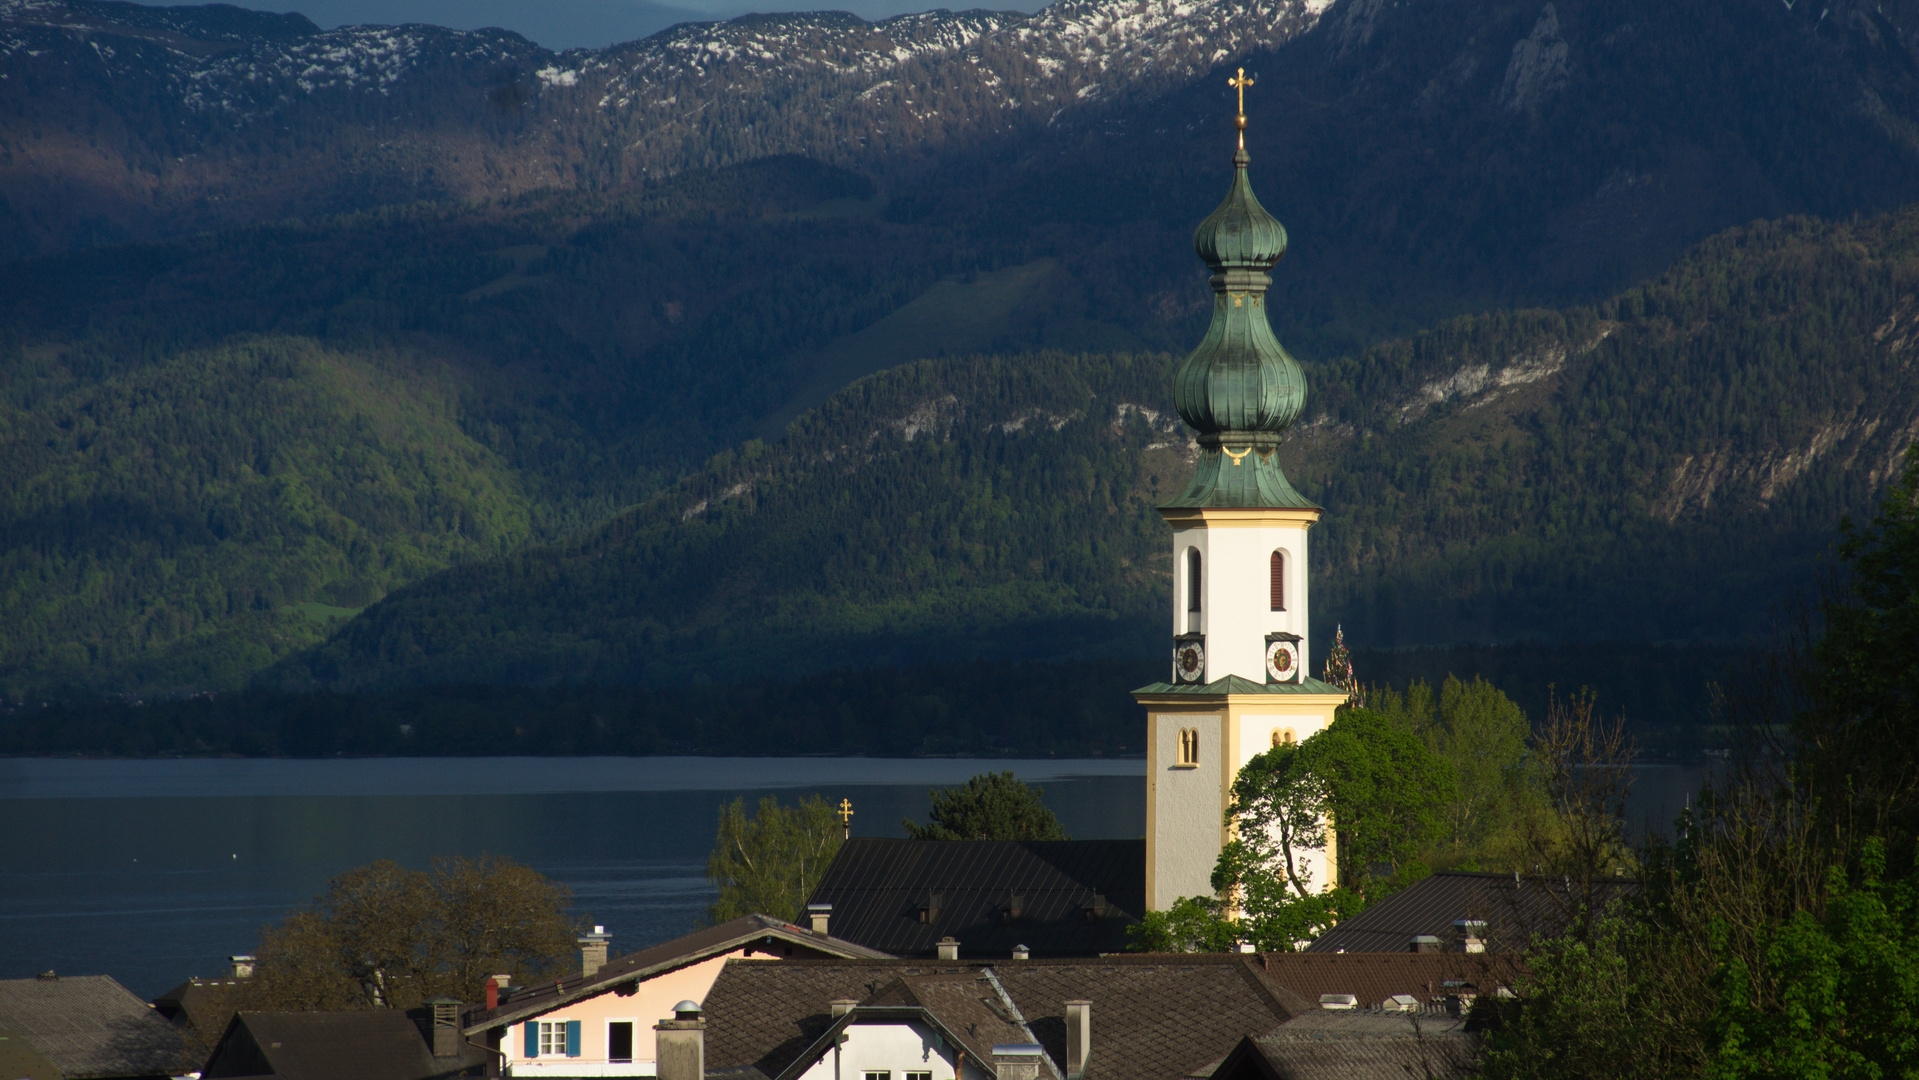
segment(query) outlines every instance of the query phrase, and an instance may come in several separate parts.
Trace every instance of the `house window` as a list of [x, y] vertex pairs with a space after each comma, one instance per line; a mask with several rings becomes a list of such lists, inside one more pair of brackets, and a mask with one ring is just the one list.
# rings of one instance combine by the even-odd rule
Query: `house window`
[[1196, 548], [1189, 548], [1187, 556], [1187, 610], [1194, 613], [1201, 611], [1201, 587], [1202, 583], [1201, 556]]
[[866, 1071], [862, 1073], [863, 1080], [890, 1080], [891, 1075], [890, 1071], [884, 1070], [878, 1071]]
[[903, 1074], [904, 1080], [932, 1080], [933, 1074], [930, 1072], [907, 1072]]
[[1285, 556], [1282, 551], [1276, 550], [1270, 555], [1270, 611], [1285, 611]]
[[1197, 766], [1199, 759], [1199, 734], [1197, 729], [1183, 728], [1179, 730], [1178, 764], [1182, 766]]
[[633, 1059], [633, 1046], [634, 1024], [630, 1022], [610, 1022], [608, 1026], [608, 1061], [619, 1063], [630, 1063]]
[[539, 1035], [538, 1056], [578, 1056], [577, 1037], [569, 1038], [570, 1030], [574, 1025], [566, 1021], [540, 1021], [538, 1025]]

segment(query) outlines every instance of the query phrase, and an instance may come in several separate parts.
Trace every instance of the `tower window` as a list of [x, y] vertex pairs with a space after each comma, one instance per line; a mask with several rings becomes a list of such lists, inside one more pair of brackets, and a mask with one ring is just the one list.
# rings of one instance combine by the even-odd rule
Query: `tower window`
[[1285, 553], [1275, 549], [1270, 556], [1270, 611], [1285, 611]]
[[1196, 548], [1189, 548], [1187, 556], [1187, 581], [1188, 601], [1187, 608], [1188, 612], [1199, 612], [1201, 608], [1201, 589], [1202, 581], [1201, 556]]
[[1271, 735], [1271, 742], [1274, 747], [1295, 745], [1296, 741], [1295, 732], [1291, 729], [1275, 729]]
[[1196, 766], [1199, 762], [1199, 734], [1197, 729], [1187, 728], [1181, 728], [1179, 732], [1178, 761], [1179, 766]]

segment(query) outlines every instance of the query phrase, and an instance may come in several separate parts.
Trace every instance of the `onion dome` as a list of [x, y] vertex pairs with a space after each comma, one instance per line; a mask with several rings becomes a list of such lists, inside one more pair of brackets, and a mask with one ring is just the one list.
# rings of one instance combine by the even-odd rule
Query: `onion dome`
[[1212, 321], [1204, 339], [1174, 372], [1174, 399], [1180, 417], [1197, 432], [1202, 454], [1200, 465], [1186, 492], [1170, 507], [1316, 507], [1290, 486], [1273, 455], [1284, 432], [1298, 419], [1306, 402], [1304, 371], [1276, 339], [1269, 324], [1265, 305], [1271, 270], [1288, 246], [1285, 228], [1260, 205], [1251, 188], [1243, 142], [1234, 155], [1234, 179], [1225, 200], [1199, 226], [1194, 239], [1195, 250], [1212, 271], [1210, 282], [1215, 295]]

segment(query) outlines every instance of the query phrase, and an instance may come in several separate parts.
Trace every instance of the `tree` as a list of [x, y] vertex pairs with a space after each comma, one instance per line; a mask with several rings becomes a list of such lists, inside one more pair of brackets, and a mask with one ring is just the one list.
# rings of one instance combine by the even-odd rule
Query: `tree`
[[1226, 916], [1223, 903], [1211, 897], [1181, 897], [1167, 910], [1147, 912], [1139, 922], [1127, 928], [1130, 951], [1160, 953], [1225, 952], [1233, 950], [1241, 935], [1237, 924]]
[[843, 842], [843, 831], [831, 805], [818, 795], [807, 796], [788, 809], [772, 795], [762, 797], [754, 817], [748, 818], [743, 798], [721, 807], [714, 848], [709, 858], [707, 874], [720, 893], [708, 910], [708, 920], [715, 924], [756, 912], [795, 921]]
[[1055, 814], [1042, 804], [1043, 788], [1030, 787], [1018, 780], [1012, 771], [976, 775], [959, 787], [929, 791], [932, 806], [927, 826], [908, 820], [902, 822], [910, 838], [921, 840], [1069, 840]]
[[1887, 493], [1870, 525], [1861, 529], [1848, 520], [1841, 525], [1842, 578], [1822, 605], [1824, 635], [1812, 645], [1805, 703], [1793, 718], [1796, 782], [1817, 800], [1831, 833], [1880, 836], [1888, 841], [1896, 864], [1912, 856], [1919, 833], [1919, 742], [1910, 735], [1919, 716], [1919, 446], [1907, 448], [1902, 476]]
[[483, 998], [485, 977], [504, 972], [526, 982], [566, 965], [575, 943], [576, 929], [566, 916], [571, 891], [529, 868], [497, 856], [435, 859], [430, 872], [412, 871], [385, 859], [337, 876], [313, 905], [262, 931], [246, 1008], [309, 1010], [365, 1008], [411, 1008], [434, 996], [447, 995], [469, 1002]]
[[1424, 681], [1411, 682], [1403, 696], [1389, 689], [1371, 691], [1375, 710], [1390, 716], [1397, 725], [1417, 735], [1433, 753], [1452, 767], [1457, 784], [1452, 798], [1439, 808], [1439, 833], [1422, 859], [1434, 867], [1491, 870], [1531, 869], [1533, 860], [1527, 836], [1550, 831], [1550, 813], [1536, 757], [1529, 746], [1530, 728], [1524, 711], [1496, 686], [1477, 676], [1468, 682], [1449, 675], [1436, 695]]
[[1441, 808], [1454, 799], [1458, 785], [1451, 766], [1384, 713], [1363, 709], [1346, 709], [1323, 731], [1308, 739], [1310, 768], [1324, 780], [1333, 811], [1339, 879], [1338, 884], [1353, 891], [1364, 905], [1430, 872], [1420, 858], [1441, 829]]

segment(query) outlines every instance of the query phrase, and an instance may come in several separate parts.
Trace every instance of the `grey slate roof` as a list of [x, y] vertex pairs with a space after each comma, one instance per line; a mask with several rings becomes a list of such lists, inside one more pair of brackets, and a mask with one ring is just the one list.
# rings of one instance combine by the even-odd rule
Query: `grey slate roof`
[[459, 1057], [435, 1058], [418, 1021], [397, 1009], [321, 1012], [241, 1012], [235, 1016], [202, 1071], [207, 1080], [271, 1075], [286, 1080], [431, 1080], [441, 1077], [482, 1074], [490, 1055], [483, 1048], [466, 1043]]
[[1522, 972], [1516, 955], [1492, 953], [1368, 953], [1322, 954], [1307, 952], [1262, 954], [1262, 970], [1267, 978], [1315, 1004], [1325, 994], [1353, 994], [1361, 1008], [1376, 1006], [1397, 995], [1410, 995], [1423, 1004], [1437, 1003], [1458, 990], [1448, 988], [1448, 983], [1464, 984], [1478, 994], [1513, 987]]
[[610, 960], [591, 977], [577, 975], [516, 989], [492, 1011], [479, 1007], [468, 1010], [462, 1018], [463, 1031], [470, 1034], [492, 1027], [516, 1023], [603, 992], [621, 983], [645, 979], [753, 944], [762, 955], [781, 958], [808, 957], [888, 959], [890, 955], [835, 936], [823, 936], [767, 915], [752, 914], [702, 929], [676, 939]]
[[1415, 935], [1433, 935], [1450, 944], [1457, 919], [1473, 919], [1487, 922], [1487, 948], [1499, 952], [1520, 952], [1534, 934], [1553, 936], [1565, 930], [1569, 912], [1586, 900], [1602, 907], [1638, 890], [1638, 882], [1626, 878], [1595, 881], [1590, 899], [1577, 881], [1455, 871], [1436, 873], [1405, 888], [1321, 934], [1306, 952], [1404, 952]]
[[[834, 935], [897, 956], [931, 957], [944, 935], [959, 939], [962, 958], [1010, 957], [1014, 945], [1026, 944], [1034, 957], [1092, 956], [1126, 949], [1126, 929], [1144, 912], [1144, 840], [1048, 841], [932, 841], [856, 837], [845, 842], [810, 900], [832, 904], [831, 927]], [[937, 895], [937, 914], [923, 922], [921, 913]], [[1103, 914], [1087, 914], [1096, 897], [1104, 899]], [[1016, 919], [1008, 909], [1018, 897], [1022, 907]]]
[[182, 1035], [152, 1008], [108, 976], [44, 978], [0, 981], [0, 1028], [25, 1038], [40, 1054], [73, 1080], [84, 1078], [165, 1076], [181, 1067]]
[[1212, 1074], [1214, 1080], [1406, 1080], [1410, 1077], [1432, 1080], [1471, 1076], [1478, 1049], [1478, 1035], [1466, 1030], [1465, 1021], [1442, 1014], [1314, 1010], [1273, 1031], [1244, 1040]]
[[1092, 1002], [1093, 1045], [1086, 1080], [1178, 1080], [1219, 1061], [1243, 1036], [1267, 1031], [1314, 1006], [1268, 979], [1258, 956], [1182, 955], [957, 964], [917, 961], [729, 961], [705, 1000], [707, 1071], [751, 1080], [777, 1077], [813, 1048], [832, 1023], [830, 1002], [848, 998], [877, 1007], [918, 1003], [980, 1042], [1010, 1034], [991, 1006], [996, 980], [1055, 1066], [1065, 1061], [1064, 1001], [1083, 998]]

